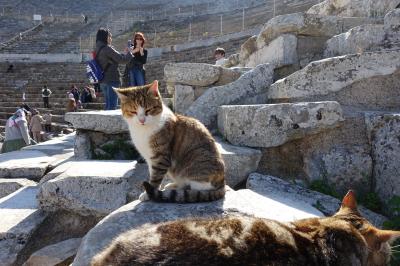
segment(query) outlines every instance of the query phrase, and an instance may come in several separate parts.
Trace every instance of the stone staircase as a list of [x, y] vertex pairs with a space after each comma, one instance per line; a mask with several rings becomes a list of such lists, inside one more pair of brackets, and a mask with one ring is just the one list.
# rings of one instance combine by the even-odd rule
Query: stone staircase
[[[0, 77], [0, 132], [3, 132], [6, 121], [16, 110], [23, 102], [32, 108], [37, 108], [43, 115], [47, 110], [52, 113], [53, 130], [59, 132], [64, 128], [70, 127], [64, 120], [64, 115], [66, 110], [67, 94], [71, 87], [71, 85], [75, 85], [79, 88], [83, 88], [87, 84], [85, 74], [85, 65], [73, 63], [53, 64], [42, 63], [28, 64], [19, 63], [14, 65], [14, 73], [8, 73]], [[101, 94], [91, 103], [87, 103], [83, 105], [83, 109], [79, 109], [79, 111], [93, 110], [99, 110], [103, 109], [103, 98]], [[43, 101], [41, 95], [41, 90], [45, 84], [52, 92], [50, 99], [50, 109], [43, 108]], [[8, 64], [1, 64], [0, 69], [6, 69]], [[23, 100], [23, 92], [25, 92], [25, 100]], [[23, 91], [20, 87], [24, 87]]]

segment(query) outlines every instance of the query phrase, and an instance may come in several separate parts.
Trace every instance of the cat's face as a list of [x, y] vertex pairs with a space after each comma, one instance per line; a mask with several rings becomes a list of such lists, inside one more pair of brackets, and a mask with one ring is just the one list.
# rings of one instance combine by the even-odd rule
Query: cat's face
[[375, 227], [364, 218], [362, 217], [357, 208], [357, 205], [354, 193], [350, 190], [344, 198], [340, 209], [333, 217], [350, 222], [360, 233], [364, 239], [368, 247], [368, 257], [367, 266], [379, 266], [388, 265], [391, 255], [391, 249], [390, 244], [400, 237], [400, 231], [382, 230]]
[[126, 88], [124, 89], [115, 89], [116, 92], [121, 101], [121, 106], [122, 114], [126, 120], [131, 120], [135, 126], [148, 126], [158, 122], [163, 109], [162, 99], [158, 90], [158, 82], [154, 81], [153, 83], [143, 86]]

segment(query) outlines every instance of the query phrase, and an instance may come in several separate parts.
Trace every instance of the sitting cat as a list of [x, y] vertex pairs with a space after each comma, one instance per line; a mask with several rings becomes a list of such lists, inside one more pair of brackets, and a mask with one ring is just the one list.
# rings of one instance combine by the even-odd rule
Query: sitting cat
[[143, 265], [268, 265], [281, 266], [322, 265], [353, 266], [358, 265], [379, 266], [388, 265], [391, 254], [389, 243], [400, 236], [400, 231], [381, 230], [376, 228], [360, 215], [357, 209], [354, 193], [350, 191], [343, 199], [340, 210], [333, 217], [304, 219], [288, 223], [283, 223], [276, 221], [245, 216], [211, 219], [193, 219], [167, 222], [156, 224], [146, 224], [138, 228], [123, 233], [113, 241], [111, 245], [94, 257], [91, 266]]
[[[148, 164], [150, 175], [150, 182], [144, 184], [149, 193], [143, 192], [138, 199], [143, 200], [151, 199], [156, 201], [175, 202], [200, 202], [217, 200], [225, 196], [224, 162], [212, 136], [203, 124], [196, 119], [174, 114], [169, 108], [164, 105], [158, 89], [158, 80], [152, 83], [148, 85], [115, 90], [121, 101], [122, 114], [128, 125], [131, 137], [136, 148]], [[159, 190], [160, 183], [167, 174], [173, 182], [166, 185], [162, 191]]]

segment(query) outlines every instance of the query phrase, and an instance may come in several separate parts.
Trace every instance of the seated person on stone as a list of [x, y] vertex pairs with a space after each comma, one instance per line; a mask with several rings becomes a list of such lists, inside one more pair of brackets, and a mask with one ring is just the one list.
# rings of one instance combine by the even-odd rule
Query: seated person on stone
[[215, 65], [220, 66], [224, 66], [228, 61], [225, 57], [225, 50], [222, 48], [217, 48], [214, 53], [214, 54], [216, 61]]

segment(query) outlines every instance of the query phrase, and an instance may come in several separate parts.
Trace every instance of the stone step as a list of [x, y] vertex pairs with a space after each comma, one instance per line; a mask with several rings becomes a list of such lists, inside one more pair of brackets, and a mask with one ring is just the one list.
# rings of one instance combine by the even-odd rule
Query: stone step
[[339, 102], [341, 105], [362, 108], [366, 110], [374, 110], [378, 109], [391, 110], [398, 110], [400, 103], [400, 90], [397, 89], [400, 82], [400, 66], [397, 61], [400, 56], [400, 50], [389, 51], [362, 53], [330, 58], [310, 63], [304, 68], [283, 79], [279, 80], [270, 86], [268, 93], [268, 99], [273, 102], [325, 101], [332, 100]]
[[111, 212], [127, 203], [128, 192], [137, 198], [142, 191], [141, 185], [143, 181], [148, 179], [148, 169], [147, 165], [139, 164], [135, 161], [78, 161], [68, 162], [56, 168], [48, 174], [46, 182], [42, 182], [38, 196], [40, 208], [47, 211], [65, 210], [85, 216], [92, 215], [99, 217], [103, 217]]
[[22, 187], [31, 186], [36, 186], [37, 183], [31, 180], [26, 179], [22, 178], [16, 178], [10, 179], [0, 178], [0, 199], [16, 191]]
[[340, 105], [336, 102], [308, 102], [304, 103], [270, 104], [252, 105], [220, 106], [218, 114], [218, 128], [222, 135], [231, 143], [235, 145], [266, 148], [279, 146], [287, 142], [337, 127], [344, 121]]
[[42, 211], [38, 207], [36, 196], [38, 191], [38, 186], [26, 186], [28, 187], [23, 187], [11, 194], [5, 197], [0, 199], [0, 215], [1, 219], [0, 228], [0, 234], [2, 237], [2, 241], [0, 241], [0, 257], [1, 265], [15, 265], [18, 256], [22, 251], [35, 231], [43, 222], [47, 215]]
[[[13, 115], [13, 113], [5, 112], [1, 112], [0, 110], [0, 124], [5, 124], [8, 118]], [[59, 123], [65, 123], [64, 119], [64, 115], [52, 115], [52, 122]], [[1, 107], [0, 109], [1, 111]]]

